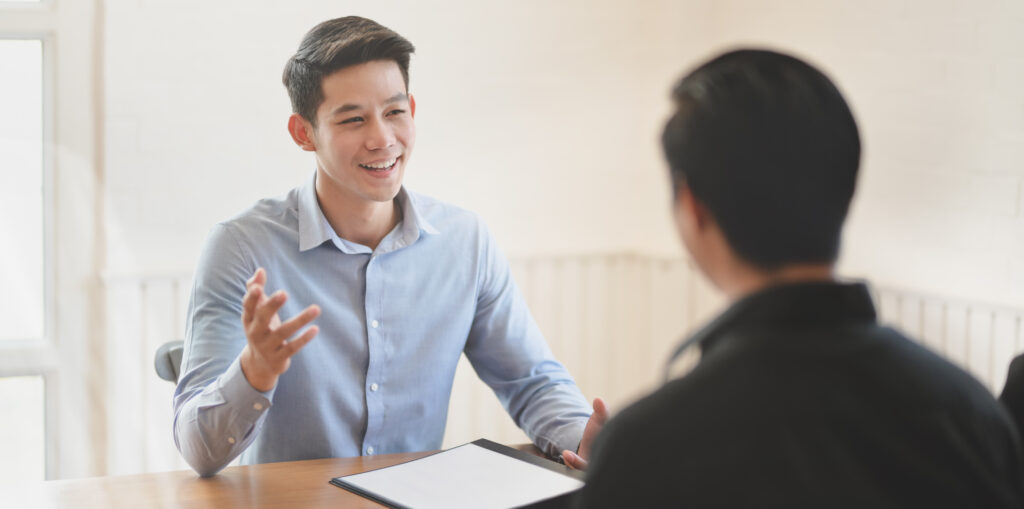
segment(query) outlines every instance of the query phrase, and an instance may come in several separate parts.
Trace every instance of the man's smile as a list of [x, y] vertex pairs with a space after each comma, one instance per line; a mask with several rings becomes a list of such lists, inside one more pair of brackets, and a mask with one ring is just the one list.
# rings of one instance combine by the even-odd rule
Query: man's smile
[[397, 162], [399, 158], [398, 157], [373, 163], [367, 163], [359, 164], [359, 166], [365, 169], [373, 171], [387, 171], [393, 168]]

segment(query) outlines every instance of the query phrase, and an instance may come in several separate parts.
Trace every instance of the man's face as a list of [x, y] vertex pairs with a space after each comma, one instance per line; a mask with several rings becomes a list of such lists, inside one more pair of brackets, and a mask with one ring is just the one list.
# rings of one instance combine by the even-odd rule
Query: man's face
[[712, 222], [709, 215], [696, 200], [691, 190], [683, 184], [678, 186], [672, 205], [674, 219], [678, 234], [691, 258], [703, 274], [716, 284], [714, 268], [710, 263], [716, 260], [717, 254], [709, 248], [714, 244], [708, 239], [712, 239]]
[[352, 203], [389, 202], [397, 195], [403, 180], [404, 169], [415, 142], [415, 128], [413, 120], [415, 101], [408, 95], [401, 72], [396, 62], [380, 60], [344, 68], [324, 78], [322, 84], [324, 99], [317, 111], [317, 126], [312, 130], [318, 168], [318, 189], [321, 199], [342, 199]]

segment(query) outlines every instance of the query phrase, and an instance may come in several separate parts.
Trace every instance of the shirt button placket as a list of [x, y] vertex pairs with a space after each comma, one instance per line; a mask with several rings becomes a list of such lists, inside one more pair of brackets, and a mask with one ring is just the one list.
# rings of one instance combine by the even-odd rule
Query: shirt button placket
[[[382, 359], [382, 352], [380, 310], [379, 308], [382, 282], [380, 273], [380, 262], [374, 253], [367, 266], [366, 271], [365, 315], [368, 328], [366, 329], [369, 360], [366, 373], [367, 381], [379, 379]], [[368, 444], [380, 440], [379, 434], [383, 409], [380, 400], [376, 397], [376, 393], [380, 386], [376, 383], [368, 383], [366, 396], [367, 428], [364, 437], [364, 454], [373, 455], [375, 450], [373, 446]]]

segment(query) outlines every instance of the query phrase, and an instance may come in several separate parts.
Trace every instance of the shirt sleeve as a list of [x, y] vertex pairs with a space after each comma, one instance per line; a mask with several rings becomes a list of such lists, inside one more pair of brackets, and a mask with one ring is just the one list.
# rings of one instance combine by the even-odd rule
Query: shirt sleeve
[[577, 450], [587, 421], [592, 411], [570, 374], [554, 357], [545, 341], [511, 275], [509, 265], [485, 227], [479, 223], [481, 235], [479, 252], [477, 306], [465, 350], [466, 355], [480, 378], [491, 388], [514, 421], [546, 455], [558, 456], [564, 449]]
[[1024, 355], [1019, 355], [1011, 361], [1004, 387], [998, 399], [1004, 404], [1011, 414], [1016, 424], [1020, 430], [1024, 430]]
[[246, 256], [227, 225], [218, 225], [211, 233], [203, 249], [197, 268], [190, 300], [180, 378], [175, 391], [173, 432], [176, 445], [184, 458], [200, 476], [212, 476], [228, 464], [251, 444], [255, 438], [271, 404], [273, 390], [261, 393], [252, 387], [243, 374], [238, 357], [247, 340], [241, 323], [242, 301], [247, 279], [255, 270], [251, 256]]

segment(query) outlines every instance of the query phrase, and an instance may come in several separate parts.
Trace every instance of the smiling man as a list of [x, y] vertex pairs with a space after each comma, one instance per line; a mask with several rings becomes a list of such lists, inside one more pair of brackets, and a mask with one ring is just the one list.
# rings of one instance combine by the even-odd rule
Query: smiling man
[[286, 66], [283, 79], [294, 107], [287, 128], [298, 147], [315, 155], [316, 169], [305, 184], [280, 197], [263, 200], [212, 230], [198, 264], [189, 311], [181, 376], [174, 396], [174, 438], [182, 455], [201, 476], [213, 475], [240, 454], [243, 464], [437, 449], [441, 446], [456, 363], [464, 352], [482, 380], [491, 387], [515, 421], [548, 455], [578, 449], [584, 455], [607, 415], [599, 400], [593, 413], [569, 374], [553, 357], [513, 281], [507, 263], [477, 215], [404, 189], [402, 183], [415, 141], [415, 100], [408, 92], [408, 65], [413, 46], [398, 34], [364, 17], [347, 17], [324, 22], [310, 31]]

